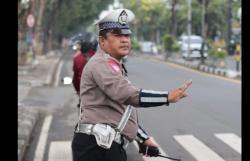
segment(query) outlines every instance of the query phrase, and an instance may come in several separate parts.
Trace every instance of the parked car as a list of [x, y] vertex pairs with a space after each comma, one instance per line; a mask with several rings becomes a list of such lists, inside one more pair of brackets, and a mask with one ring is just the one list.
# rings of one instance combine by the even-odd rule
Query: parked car
[[[188, 36], [182, 36], [180, 39], [181, 49], [181, 53], [183, 58], [186, 59], [201, 58], [201, 54], [200, 51], [202, 47], [202, 44], [203, 40], [201, 36], [195, 35], [191, 35], [190, 38], [190, 55], [188, 52], [189, 39]], [[204, 47], [204, 57], [206, 58], [208, 55], [208, 47], [206, 44]]]

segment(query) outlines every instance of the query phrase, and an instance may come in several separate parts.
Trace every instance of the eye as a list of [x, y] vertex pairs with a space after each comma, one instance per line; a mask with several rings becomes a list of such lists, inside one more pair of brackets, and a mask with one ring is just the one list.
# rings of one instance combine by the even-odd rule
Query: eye
[[129, 38], [130, 36], [130, 34], [125, 34], [124, 36]]
[[122, 35], [118, 34], [114, 34], [115, 37], [120, 37]]

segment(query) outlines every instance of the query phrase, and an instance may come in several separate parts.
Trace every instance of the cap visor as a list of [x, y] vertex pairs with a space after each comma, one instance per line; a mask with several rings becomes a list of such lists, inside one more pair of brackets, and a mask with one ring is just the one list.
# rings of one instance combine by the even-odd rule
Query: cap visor
[[116, 29], [111, 29], [111, 31], [110, 32], [115, 34], [119, 34], [128, 35], [132, 33], [130, 29], [126, 29], [114, 28]]
[[121, 34], [123, 34], [127, 35], [132, 33], [130, 29], [121, 29]]

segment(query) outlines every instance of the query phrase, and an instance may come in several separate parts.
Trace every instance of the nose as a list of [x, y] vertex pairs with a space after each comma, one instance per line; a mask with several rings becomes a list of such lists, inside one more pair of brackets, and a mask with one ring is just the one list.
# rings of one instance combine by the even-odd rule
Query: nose
[[128, 42], [130, 40], [130, 36], [128, 35], [121, 35], [121, 41], [124, 42]]

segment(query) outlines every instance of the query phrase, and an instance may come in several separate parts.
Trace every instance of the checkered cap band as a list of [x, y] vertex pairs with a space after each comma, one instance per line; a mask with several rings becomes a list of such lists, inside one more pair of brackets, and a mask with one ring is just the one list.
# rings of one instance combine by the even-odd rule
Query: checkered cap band
[[99, 23], [99, 28], [100, 30], [109, 29], [117, 28], [122, 29], [129, 29], [129, 25], [127, 24], [123, 24], [123, 25], [118, 22], [104, 22], [100, 24]]

